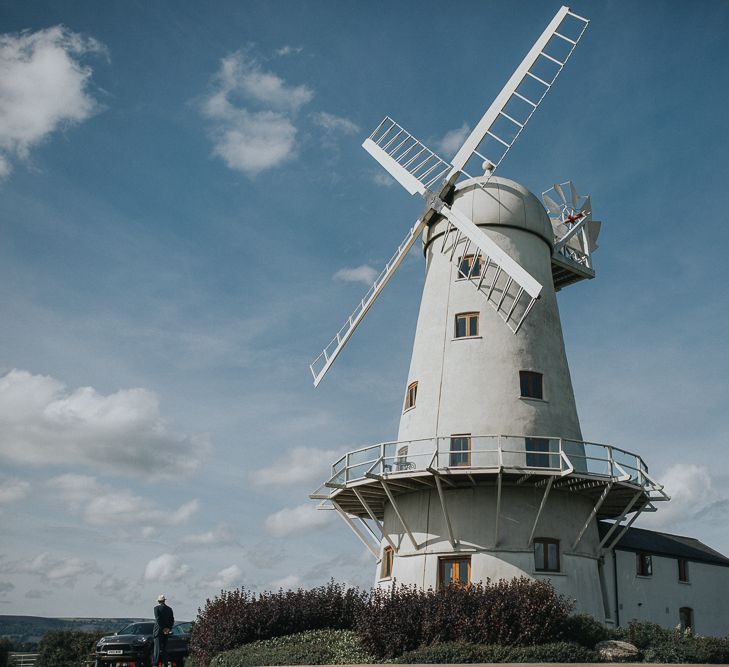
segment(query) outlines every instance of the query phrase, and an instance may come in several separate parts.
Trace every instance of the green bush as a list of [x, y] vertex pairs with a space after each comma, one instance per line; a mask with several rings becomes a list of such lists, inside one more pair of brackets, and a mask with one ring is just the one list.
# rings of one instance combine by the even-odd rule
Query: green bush
[[619, 628], [613, 631], [614, 638], [631, 643], [641, 650], [653, 646], [661, 646], [670, 643], [676, 639], [677, 631], [672, 629], [667, 629], [655, 623], [649, 622], [641, 622], [631, 621], [627, 628]]
[[682, 635], [675, 633], [678, 635], [669, 640], [658, 642], [647, 647], [644, 651], [644, 658], [645, 662], [668, 663], [690, 663], [717, 664], [729, 664], [729, 639], [722, 639], [710, 637], [694, 637], [690, 635]]
[[93, 651], [99, 638], [109, 633], [105, 632], [88, 633], [74, 630], [60, 630], [48, 632], [44, 635], [39, 644], [39, 654], [36, 663], [36, 667], [76, 667], [88, 658]]
[[0, 667], [7, 667], [8, 663], [8, 656], [12, 646], [11, 642], [6, 638], [0, 638]]
[[461, 642], [447, 642], [420, 648], [406, 653], [393, 662], [403, 664], [439, 664], [446, 663], [455, 664], [478, 663], [532, 663], [545, 662], [576, 663], [597, 662], [597, 655], [594, 651], [575, 643], [561, 642], [528, 646], [483, 645]]
[[607, 639], [611, 636], [610, 630], [603, 624], [588, 614], [578, 614], [567, 618], [564, 624], [562, 632], [562, 638], [569, 642], [575, 642], [589, 648], [594, 648], [596, 644]]
[[342, 630], [314, 630], [291, 635], [253, 642], [236, 649], [219, 654], [210, 663], [210, 667], [253, 667], [275, 665], [307, 665], [372, 663], [376, 660], [363, 650], [358, 638], [352, 631]]

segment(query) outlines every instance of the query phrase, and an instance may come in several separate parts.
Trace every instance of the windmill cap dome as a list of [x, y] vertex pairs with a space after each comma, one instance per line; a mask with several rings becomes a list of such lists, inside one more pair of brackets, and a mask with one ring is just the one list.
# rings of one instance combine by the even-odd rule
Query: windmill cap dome
[[554, 241], [554, 234], [550, 220], [544, 207], [537, 197], [522, 185], [510, 179], [493, 176], [487, 181], [486, 175], [464, 181], [458, 184], [455, 191], [453, 207], [466, 214], [477, 225], [502, 226], [523, 229], [539, 236], [552, 248]]

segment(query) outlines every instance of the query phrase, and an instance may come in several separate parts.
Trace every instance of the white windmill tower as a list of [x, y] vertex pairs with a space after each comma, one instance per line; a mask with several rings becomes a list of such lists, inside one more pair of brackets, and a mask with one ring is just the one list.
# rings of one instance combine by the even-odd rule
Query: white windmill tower
[[[378, 559], [377, 582], [389, 585], [392, 580], [427, 588], [459, 582], [527, 576], [549, 576], [558, 590], [578, 600], [578, 608], [599, 618], [608, 616], [600, 556], [643, 511], [655, 511], [651, 501], [666, 499], [661, 487], [651, 479], [641, 458], [616, 447], [584, 442], [577, 415], [556, 300], [556, 290], [594, 275], [592, 258], [600, 223], [592, 220], [590, 198], [579, 196], [570, 182], [556, 185], [543, 195], [549, 214], [533, 194], [516, 182], [493, 175], [554, 82], [586, 30], [588, 21], [562, 6], [451, 161], [444, 161], [388, 116], [362, 145], [409, 193], [423, 195], [427, 207], [343, 327], [310, 368], [317, 386], [417, 239], [422, 237], [426, 271], [398, 439], [351, 451], [333, 465], [331, 477], [312, 496], [338, 512]], [[597, 519], [615, 518], [613, 529], [602, 539], [598, 536]]]

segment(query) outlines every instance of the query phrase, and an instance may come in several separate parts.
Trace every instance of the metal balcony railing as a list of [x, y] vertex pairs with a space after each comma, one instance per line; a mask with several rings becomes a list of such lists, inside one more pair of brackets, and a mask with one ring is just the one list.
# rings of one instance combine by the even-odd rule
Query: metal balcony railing
[[406, 441], [390, 441], [360, 448], [347, 453], [333, 464], [330, 479], [323, 485], [330, 488], [346, 488], [352, 483], [375, 476], [382, 477], [432, 471], [442, 474], [465, 472], [506, 472], [560, 475], [574, 474], [606, 481], [617, 481], [649, 489], [659, 485], [648, 475], [648, 468], [640, 456], [610, 445], [552, 437], [516, 435], [487, 435], [483, 436], [440, 437]]

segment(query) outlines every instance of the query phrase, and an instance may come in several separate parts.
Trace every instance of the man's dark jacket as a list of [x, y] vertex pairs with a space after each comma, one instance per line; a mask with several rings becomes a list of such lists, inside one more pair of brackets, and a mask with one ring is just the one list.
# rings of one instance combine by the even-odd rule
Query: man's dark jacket
[[154, 608], [155, 623], [153, 631], [153, 636], [156, 637], [162, 634], [162, 630], [166, 628], [171, 629], [174, 624], [174, 617], [172, 608], [163, 603], [161, 603]]

